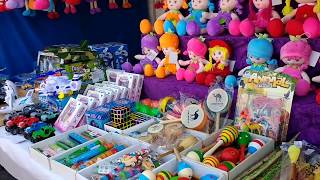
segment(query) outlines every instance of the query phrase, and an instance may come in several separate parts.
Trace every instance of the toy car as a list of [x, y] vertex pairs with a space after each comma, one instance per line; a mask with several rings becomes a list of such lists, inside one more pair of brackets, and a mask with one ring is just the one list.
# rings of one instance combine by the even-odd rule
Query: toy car
[[30, 140], [33, 132], [40, 130], [41, 128], [48, 125], [47, 123], [43, 122], [38, 122], [31, 125], [31, 126], [26, 128], [23, 133], [23, 134], [25, 138], [26, 139]]
[[51, 126], [49, 125], [41, 127], [39, 130], [33, 132], [31, 138], [31, 142], [35, 143], [40, 141], [46, 139], [55, 135], [55, 129]]
[[14, 135], [18, 134], [19, 132], [18, 124], [21, 122], [23, 122], [28, 118], [22, 115], [18, 115], [20, 116], [17, 116], [7, 121], [6, 120], [5, 126], [5, 130], [8, 132], [12, 133]]
[[19, 133], [22, 133], [24, 130], [26, 128], [39, 121], [39, 118], [35, 117], [29, 117], [31, 118], [27, 118], [22, 122], [21, 122], [17, 125], [19, 130], [18, 134]]
[[59, 115], [59, 113], [50, 111], [43, 113], [40, 117], [41, 121], [46, 122], [50, 124], [53, 124], [55, 122]]

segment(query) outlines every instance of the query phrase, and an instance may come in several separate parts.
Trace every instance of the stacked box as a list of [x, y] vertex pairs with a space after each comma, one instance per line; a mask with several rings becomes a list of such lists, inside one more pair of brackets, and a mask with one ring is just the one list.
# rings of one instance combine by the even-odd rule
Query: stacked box
[[113, 124], [118, 124], [125, 123], [128, 119], [129, 115], [131, 112], [130, 108], [121, 106], [116, 107], [112, 108], [111, 113]]

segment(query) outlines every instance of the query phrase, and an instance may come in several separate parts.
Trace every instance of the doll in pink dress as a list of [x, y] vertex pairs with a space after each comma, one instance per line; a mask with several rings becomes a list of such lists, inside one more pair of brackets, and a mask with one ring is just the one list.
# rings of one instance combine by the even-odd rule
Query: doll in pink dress
[[281, 48], [280, 53], [280, 57], [281, 59], [286, 65], [275, 70], [276, 72], [280, 72], [289, 75], [293, 78], [297, 80], [295, 94], [299, 96], [303, 96], [307, 95], [310, 90], [310, 79], [306, 72], [304, 70], [308, 69], [309, 61], [312, 50], [310, 46], [307, 41], [303, 40], [293, 40], [295, 41], [290, 41], [283, 46]]
[[176, 76], [177, 80], [185, 80], [190, 83], [194, 81], [197, 74], [201, 73], [204, 69], [204, 64], [206, 64], [207, 60], [205, 60], [205, 56], [207, 51], [207, 47], [205, 43], [203, 42], [198, 38], [193, 38], [188, 41], [187, 47], [187, 51], [184, 52], [185, 56], [187, 53], [190, 59], [186, 61], [180, 60], [179, 59], [179, 64], [182, 66], [188, 66], [187, 69], [179, 68], [177, 71]]

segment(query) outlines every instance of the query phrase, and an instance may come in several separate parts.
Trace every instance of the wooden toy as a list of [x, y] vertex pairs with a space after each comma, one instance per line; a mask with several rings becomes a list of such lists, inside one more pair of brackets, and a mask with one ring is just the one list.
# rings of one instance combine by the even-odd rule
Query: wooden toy
[[232, 147], [229, 147], [225, 148], [222, 152], [220, 156], [220, 159], [223, 161], [229, 161], [235, 163], [235, 164], [238, 163], [240, 157], [240, 153], [238, 149]]
[[240, 162], [244, 160], [245, 158], [245, 152], [247, 147], [251, 140], [251, 135], [247, 132], [240, 132], [239, 135], [239, 137], [237, 141], [240, 147]]
[[201, 179], [199, 180], [218, 180], [219, 179], [216, 175], [212, 174], [208, 174], [199, 178]]
[[218, 158], [217, 158], [214, 156], [207, 156], [209, 157], [205, 157], [203, 161], [202, 160], [203, 164], [205, 164], [212, 167], [217, 167], [219, 165], [219, 161]]
[[300, 155], [301, 150], [300, 149], [300, 148], [295, 145], [291, 145], [288, 149], [288, 153], [290, 160], [291, 164], [290, 171], [290, 178], [288, 179], [292, 180], [296, 180], [297, 178], [297, 170], [296, 163]]
[[181, 121], [184, 126], [190, 129], [192, 129], [200, 131], [204, 130], [205, 126], [206, 127], [208, 120], [208, 118], [204, 110], [201, 105], [192, 104], [185, 107], [181, 114]]
[[174, 152], [178, 161], [179, 161], [177, 171], [179, 179], [181, 177], [182, 177], [190, 179], [193, 177], [193, 171], [191, 167], [186, 163], [182, 161], [181, 156], [178, 150], [176, 149], [178, 148], [174, 148]]
[[236, 165], [233, 163], [229, 161], [225, 161], [221, 163], [217, 166], [217, 168], [222, 170], [228, 172], [233, 169]]
[[202, 162], [204, 158], [203, 157], [204, 153], [200, 150], [192, 150], [194, 151], [189, 151], [191, 152], [187, 153], [186, 157], [187, 157], [193, 160], [198, 162]]
[[221, 145], [227, 145], [232, 143], [238, 138], [239, 134], [238, 129], [236, 127], [232, 126], [226, 126], [221, 132], [219, 136], [219, 140], [215, 146], [214, 146], [208, 151], [204, 154], [204, 157], [207, 157], [214, 153]]
[[170, 180], [172, 177], [171, 173], [168, 171], [163, 171], [159, 172], [156, 176], [156, 180]]
[[156, 175], [150, 170], [144, 170], [146, 171], [142, 172], [138, 179], [141, 180], [156, 180]]
[[255, 139], [249, 143], [248, 148], [248, 152], [247, 156], [253, 154], [262, 148], [265, 144], [265, 142], [259, 139]]
[[[177, 148], [178, 151], [180, 152], [191, 146], [192, 146], [198, 142], [198, 139], [195, 137], [191, 135], [187, 137], [182, 140], [179, 144]], [[160, 159], [168, 155], [173, 153], [174, 151], [172, 150], [170, 151], [169, 151], [160, 155], [159, 156]]]

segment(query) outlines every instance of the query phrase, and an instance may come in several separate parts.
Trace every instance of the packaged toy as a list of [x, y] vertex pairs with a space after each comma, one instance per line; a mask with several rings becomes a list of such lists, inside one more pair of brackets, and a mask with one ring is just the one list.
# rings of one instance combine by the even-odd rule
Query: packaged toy
[[317, 38], [319, 35], [319, 25], [320, 2], [317, 0], [295, 0], [298, 4], [297, 8], [293, 9], [291, 6], [291, 0], [286, 0], [285, 2], [286, 4], [282, 11], [284, 16], [282, 19], [283, 22], [287, 24], [285, 28], [287, 33], [294, 36], [306, 34], [309, 38]]
[[209, 63], [207, 63], [204, 69], [204, 72], [197, 74], [196, 78], [196, 82], [200, 84], [205, 84], [203, 85], [209, 86], [215, 83], [217, 77], [220, 76], [222, 79], [231, 73], [229, 66], [229, 62], [228, 61], [230, 56], [232, 52], [232, 50], [229, 44], [228, 45], [225, 41], [219, 40], [213, 40], [209, 42]]
[[[272, 9], [272, 1], [270, 0], [254, 1], [256, 0], [249, 0], [249, 15], [247, 19], [246, 19], [239, 23], [239, 19], [232, 21], [237, 21], [232, 23], [232, 26], [229, 26], [229, 30], [230, 34], [234, 35], [238, 35], [242, 34], [244, 36], [249, 37], [253, 35], [254, 35], [254, 33], [262, 32], [266, 30], [267, 30], [268, 26], [271, 21], [276, 21], [280, 23], [278, 26], [272, 27], [271, 26], [272, 30], [268, 32], [273, 33], [273, 29], [277, 29], [277, 28], [281, 30], [282, 23], [280, 19], [280, 17], [278, 13]], [[284, 32], [280, 32], [281, 35]], [[276, 34], [277, 37], [280, 34]], [[257, 8], [257, 13], [256, 11]]]
[[179, 39], [177, 35], [172, 33], [164, 33], [160, 38], [160, 47], [165, 56], [165, 57], [159, 64], [155, 72], [157, 78], [164, 78], [168, 75], [170, 74], [174, 74], [175, 75], [177, 70], [180, 66], [178, 62], [178, 54], [180, 53], [179, 46]]
[[[117, 9], [118, 7], [118, 3], [117, 5], [116, 0], [109, 0], [108, 5], [109, 3], [109, 9]], [[127, 9], [132, 7], [131, 2], [130, 4], [129, 0], [122, 0], [122, 8], [123, 8]]]
[[291, 108], [295, 86], [294, 80], [289, 76], [272, 71], [253, 71], [247, 70], [241, 79], [238, 91], [238, 96], [235, 120], [235, 126], [242, 130], [270, 137], [271, 138], [278, 142], [285, 140], [287, 132]]
[[179, 68], [177, 71], [176, 76], [177, 80], [185, 80], [190, 83], [194, 81], [196, 77], [196, 75], [204, 71], [204, 64], [208, 62], [209, 61], [205, 60], [205, 56], [207, 51], [207, 47], [205, 43], [202, 41], [205, 41], [198, 38], [193, 38], [188, 41], [187, 47], [187, 51], [184, 52], [184, 54], [188, 54], [189, 58], [190, 59], [186, 61], [180, 60], [178, 61], [181, 66], [188, 66], [187, 69]]
[[237, 16], [242, 14], [242, 7], [241, 2], [242, 4], [243, 0], [220, 0], [219, 3], [219, 12], [214, 14], [212, 18], [208, 22], [207, 27], [207, 31], [210, 36], [216, 36], [222, 34], [228, 28], [231, 35], [236, 35], [240, 33], [241, 32], [233, 32], [233, 30], [240, 30], [232, 27], [236, 25], [235, 22], [239, 22], [239, 17]]
[[248, 43], [247, 54], [247, 62], [248, 66], [239, 71], [238, 75], [241, 76], [245, 73], [245, 71], [249, 69], [255, 71], [265, 71], [270, 69], [271, 70], [277, 67], [277, 60], [273, 59], [271, 59], [273, 54], [273, 46], [271, 42], [271, 39], [268, 39], [267, 36], [263, 35], [258, 35], [258, 37], [253, 39]]
[[[214, 8], [214, 3], [209, 0], [203, 0], [201, 1], [190, 1], [189, 4], [189, 13], [190, 13], [186, 18], [186, 23], [184, 20], [180, 20], [177, 25], [177, 31], [178, 35], [182, 36], [185, 35], [185, 31], [188, 35], [194, 35], [205, 34], [207, 31], [206, 26], [207, 28], [207, 22], [211, 17], [215, 7]], [[206, 11], [210, 10], [209, 11], [209, 12]]]
[[303, 40], [299, 39], [301, 40], [296, 40], [290, 41], [283, 46], [281, 48], [280, 53], [280, 57], [281, 59], [286, 65], [275, 70], [276, 72], [280, 72], [284, 74], [286, 74], [297, 80], [295, 94], [299, 96], [303, 96], [307, 95], [310, 90], [310, 79], [306, 72], [304, 71], [308, 68], [309, 64], [309, 61], [312, 50], [311, 47], [306, 40]]

